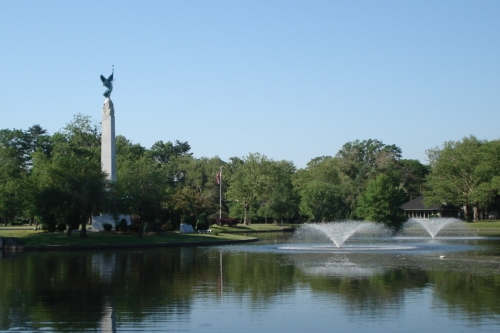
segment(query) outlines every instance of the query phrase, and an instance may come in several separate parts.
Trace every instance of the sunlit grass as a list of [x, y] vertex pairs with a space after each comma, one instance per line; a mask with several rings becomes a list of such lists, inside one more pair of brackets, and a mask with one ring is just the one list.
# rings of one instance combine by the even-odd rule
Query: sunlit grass
[[239, 224], [235, 226], [231, 227], [227, 226], [220, 226], [214, 225], [210, 227], [210, 229], [226, 233], [245, 232], [252, 232], [275, 231], [281, 231], [291, 227], [288, 225], [277, 225], [269, 223], [270, 224], [253, 224], [247, 225]]
[[480, 221], [467, 224], [472, 228], [487, 229], [491, 229], [500, 228], [500, 220], [487, 220], [483, 221]]
[[80, 237], [79, 231], [73, 231], [70, 237], [66, 235], [66, 232], [52, 232], [36, 231], [32, 228], [22, 227], [0, 227], [0, 237], [14, 237], [20, 241], [24, 246], [106, 246], [145, 245], [178, 244], [205, 243], [225, 241], [246, 240], [250, 240], [253, 238], [232, 234], [225, 234], [221, 232], [210, 234], [201, 234], [195, 233], [191, 234], [169, 233], [144, 233], [140, 239], [136, 233], [96, 232], [87, 232], [88, 237]]
[[485, 220], [481, 221], [468, 223], [467, 224], [471, 230], [477, 231], [479, 235], [484, 236], [491, 236], [500, 237], [500, 220]]

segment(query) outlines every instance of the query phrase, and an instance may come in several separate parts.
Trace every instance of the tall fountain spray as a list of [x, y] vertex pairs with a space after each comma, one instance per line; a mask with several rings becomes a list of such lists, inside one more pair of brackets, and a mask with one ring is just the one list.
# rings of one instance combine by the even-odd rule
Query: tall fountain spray
[[[452, 218], [438, 218], [440, 219], [422, 220], [411, 219], [405, 222], [398, 236], [393, 235], [391, 229], [387, 228], [386, 224], [362, 221], [342, 221], [323, 223], [307, 223], [303, 225], [295, 231], [293, 236], [290, 240], [290, 245], [280, 247], [279, 249], [299, 251], [327, 251], [338, 250], [343, 252], [348, 251], [375, 251], [414, 250], [419, 246], [413, 242], [415, 237], [408, 237], [403, 234], [414, 231], [416, 226], [418, 226], [418, 231], [423, 230], [430, 236], [429, 239], [434, 239], [438, 233], [451, 224], [458, 226], [462, 224], [460, 220]], [[352, 238], [352, 242], [347, 245], [343, 244]], [[361, 237], [353, 237], [356, 234]]]
[[407, 224], [409, 225], [413, 224], [417, 224], [421, 226], [432, 238], [435, 238], [438, 233], [444, 228], [454, 223], [459, 223], [463, 221], [455, 218], [435, 218], [433, 219], [424, 220], [422, 219], [412, 219], [408, 220]]
[[294, 241], [307, 242], [317, 242], [319, 238], [328, 239], [334, 243], [337, 248], [339, 248], [352, 236], [356, 233], [364, 229], [377, 227], [375, 223], [356, 221], [338, 221], [340, 222], [318, 223], [309, 223], [302, 226], [296, 232], [294, 236]]

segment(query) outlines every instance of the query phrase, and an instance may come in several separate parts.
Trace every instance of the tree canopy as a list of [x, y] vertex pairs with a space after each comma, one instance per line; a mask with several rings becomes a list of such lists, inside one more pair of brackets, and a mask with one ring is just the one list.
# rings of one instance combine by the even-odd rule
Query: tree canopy
[[[157, 222], [176, 229], [181, 222], [199, 225], [217, 219], [220, 209], [224, 217], [236, 218], [247, 225], [255, 221], [280, 223], [284, 221], [330, 221], [350, 219], [362, 219], [392, 224], [400, 220], [399, 205], [424, 193], [427, 204], [448, 203], [466, 207], [466, 211], [478, 219], [489, 211], [500, 209], [500, 172], [497, 166], [500, 161], [500, 142], [479, 140], [472, 135], [457, 142], [445, 142], [442, 147], [428, 150], [429, 166], [418, 161], [402, 159], [402, 151], [398, 146], [373, 139], [346, 142], [334, 156], [321, 156], [312, 159], [304, 169], [297, 169], [290, 161], [276, 161], [259, 153], [252, 153], [242, 157], [232, 157], [226, 162], [217, 157], [195, 158], [187, 141], [157, 141], [149, 149], [132, 142], [122, 135], [116, 136], [117, 172], [117, 183], [107, 183], [100, 166], [100, 131], [88, 116], [77, 115], [62, 130], [50, 135], [38, 124], [26, 130], [12, 129], [0, 129], [0, 218], [5, 224], [18, 219], [36, 220], [53, 230], [57, 224], [65, 224], [71, 229], [77, 224], [83, 226], [93, 214], [107, 213], [115, 215], [123, 213], [132, 215], [136, 223]], [[215, 177], [222, 169], [222, 178]]]

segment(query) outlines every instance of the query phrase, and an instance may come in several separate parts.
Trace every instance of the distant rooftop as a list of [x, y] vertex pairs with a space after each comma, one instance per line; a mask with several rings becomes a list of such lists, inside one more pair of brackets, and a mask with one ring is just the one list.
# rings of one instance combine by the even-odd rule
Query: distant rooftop
[[414, 199], [407, 202], [400, 206], [400, 208], [406, 211], [409, 210], [445, 210], [456, 209], [458, 210], [459, 208], [453, 205], [448, 205], [442, 204], [444, 205], [426, 206], [424, 204], [424, 196], [422, 195]]

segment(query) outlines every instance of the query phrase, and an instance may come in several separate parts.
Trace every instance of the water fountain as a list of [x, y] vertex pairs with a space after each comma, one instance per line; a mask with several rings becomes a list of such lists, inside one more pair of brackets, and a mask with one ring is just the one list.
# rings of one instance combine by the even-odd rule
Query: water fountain
[[355, 221], [339, 221], [341, 222], [319, 223], [309, 223], [304, 225], [300, 228], [298, 230], [294, 236], [294, 240], [298, 242], [311, 242], [309, 241], [318, 242], [324, 236], [334, 243], [337, 248], [340, 248], [344, 243], [347, 240], [356, 233], [364, 229], [374, 229], [375, 225], [374, 223]]
[[[309, 223], [305, 224], [296, 230], [291, 240], [290, 245], [280, 247], [280, 249], [285, 250], [320, 251], [374, 251], [413, 250], [422, 247], [429, 247], [428, 243], [429, 239], [434, 240], [437, 234], [446, 227], [454, 223], [459, 224], [460, 220], [452, 218], [440, 218], [442, 219], [420, 220], [412, 219], [406, 222], [397, 237], [391, 235], [392, 231], [387, 228], [384, 224], [378, 223], [359, 221], [343, 221], [323, 223]], [[416, 238], [409, 235], [415, 230], [415, 225], [420, 230], [424, 230], [429, 236]]]
[[[322, 251], [358, 251], [389, 250], [397, 248], [400, 249], [410, 249], [413, 247], [402, 246], [390, 244], [386, 241], [390, 232], [383, 224], [370, 222], [356, 221], [348, 221], [343, 221], [323, 223], [309, 223], [305, 224], [296, 230], [291, 240], [290, 245], [280, 247], [280, 249], [289, 250]], [[350, 242], [346, 246], [345, 242], [355, 237], [359, 239], [356, 243]], [[374, 241], [378, 236], [378, 241]], [[380, 239], [385, 239], [381, 243]]]
[[411, 219], [406, 222], [404, 226], [418, 225], [421, 227], [434, 239], [441, 230], [448, 226], [452, 224], [464, 224], [461, 220], [454, 218], [433, 218], [431, 219]]

